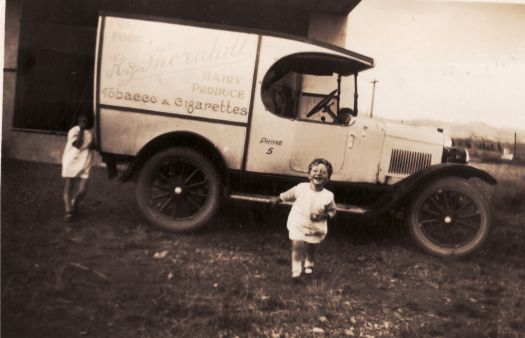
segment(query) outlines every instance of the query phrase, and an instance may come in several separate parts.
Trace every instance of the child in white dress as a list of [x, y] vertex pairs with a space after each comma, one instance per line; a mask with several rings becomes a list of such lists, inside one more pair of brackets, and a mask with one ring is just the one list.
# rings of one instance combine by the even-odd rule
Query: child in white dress
[[93, 142], [91, 133], [86, 129], [87, 125], [87, 116], [81, 114], [78, 118], [78, 125], [70, 129], [67, 137], [67, 141], [62, 158], [62, 176], [65, 182], [63, 196], [65, 208], [65, 214], [64, 218], [67, 222], [72, 219], [80, 201], [87, 192], [87, 186], [93, 155]]
[[327, 224], [327, 220], [333, 218], [336, 213], [336, 207], [333, 193], [324, 188], [329, 181], [333, 170], [331, 163], [324, 159], [315, 159], [310, 164], [308, 168], [308, 176], [309, 182], [301, 183], [276, 197], [272, 197], [270, 202], [274, 205], [282, 201], [290, 201], [294, 202], [287, 220], [287, 226], [292, 246], [292, 279], [296, 280], [302, 275], [304, 265], [304, 274], [311, 275], [313, 271], [314, 261], [314, 257], [317, 245], [326, 237], [328, 229]]

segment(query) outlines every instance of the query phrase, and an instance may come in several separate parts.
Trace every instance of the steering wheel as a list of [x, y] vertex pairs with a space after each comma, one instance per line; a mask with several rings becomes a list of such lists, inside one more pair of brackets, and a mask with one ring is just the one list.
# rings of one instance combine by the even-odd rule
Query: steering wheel
[[322, 108], [326, 106], [329, 101], [334, 98], [335, 98], [337, 91], [337, 89], [334, 90], [326, 96], [320, 101], [308, 112], [306, 116], [309, 117], [310, 117], [316, 113]]

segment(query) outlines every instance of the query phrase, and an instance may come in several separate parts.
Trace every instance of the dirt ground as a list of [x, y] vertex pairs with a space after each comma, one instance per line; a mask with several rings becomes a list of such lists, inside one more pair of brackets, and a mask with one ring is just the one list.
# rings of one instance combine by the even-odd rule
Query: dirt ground
[[58, 165], [30, 163], [3, 159], [2, 180], [1, 294], [2, 298], [1, 337], [340, 337], [525, 337], [525, 247], [524, 214], [498, 210], [493, 232], [484, 247], [468, 257], [458, 260], [443, 260], [426, 255], [413, 246], [404, 230], [381, 219], [366, 219], [339, 215], [330, 226], [330, 234], [320, 247], [315, 277], [301, 285], [290, 284], [289, 246], [285, 224], [288, 208], [233, 202], [227, 202], [221, 212], [204, 231], [193, 234], [177, 235], [156, 230], [146, 224], [136, 207], [133, 184], [108, 180], [103, 169], [94, 170], [89, 193], [81, 207], [78, 220], [68, 225], [63, 220], [60, 169]]

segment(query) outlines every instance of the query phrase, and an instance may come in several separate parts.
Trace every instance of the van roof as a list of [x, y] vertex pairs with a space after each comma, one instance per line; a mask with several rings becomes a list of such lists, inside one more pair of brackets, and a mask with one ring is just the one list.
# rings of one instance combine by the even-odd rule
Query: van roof
[[[101, 17], [110, 17], [125, 18], [148, 21], [153, 21], [206, 28], [210, 28], [235, 32], [240, 32], [244, 33], [283, 38], [303, 42], [324, 48], [343, 55], [349, 57], [354, 65], [359, 62], [360, 67], [357, 67], [357, 72], [365, 70], [374, 67], [374, 59], [347, 49], [323, 42], [303, 37], [288, 34], [248, 28], [200, 22], [174, 18], [170, 18], [154, 16], [143, 15], [124, 13], [119, 13], [108, 11], [101, 11], [99, 15]], [[342, 56], [337, 59], [342, 59]]]

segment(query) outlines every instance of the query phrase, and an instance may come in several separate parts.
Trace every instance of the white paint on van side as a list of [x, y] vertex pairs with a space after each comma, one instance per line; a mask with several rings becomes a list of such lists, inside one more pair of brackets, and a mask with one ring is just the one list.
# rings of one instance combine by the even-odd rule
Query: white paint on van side
[[104, 44], [100, 61], [100, 104], [191, 116], [243, 123], [247, 122], [257, 46], [257, 35], [239, 32], [235, 32], [170, 23], [111, 17], [106, 17], [103, 35]]

